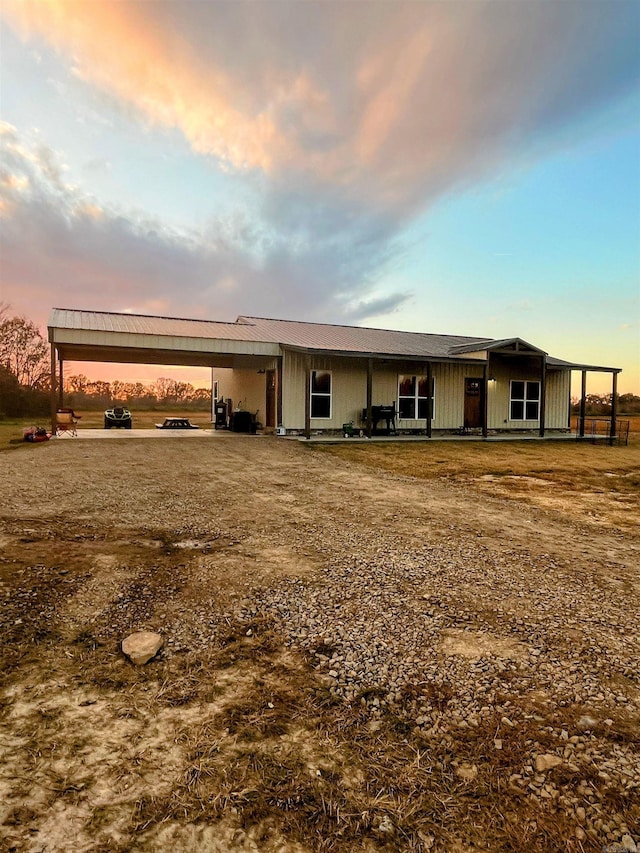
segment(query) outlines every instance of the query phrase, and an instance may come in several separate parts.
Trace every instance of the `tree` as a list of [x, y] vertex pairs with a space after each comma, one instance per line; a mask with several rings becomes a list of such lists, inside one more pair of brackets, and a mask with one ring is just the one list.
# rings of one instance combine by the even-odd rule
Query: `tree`
[[65, 391], [72, 393], [86, 393], [89, 381], [85, 374], [79, 374], [77, 375], [73, 375], [68, 377], [65, 382]]
[[14, 376], [20, 386], [38, 389], [43, 389], [47, 386], [49, 378], [49, 369], [47, 361], [47, 344], [35, 324], [23, 317], [7, 317], [6, 308], [0, 307], [0, 333], [0, 364]]

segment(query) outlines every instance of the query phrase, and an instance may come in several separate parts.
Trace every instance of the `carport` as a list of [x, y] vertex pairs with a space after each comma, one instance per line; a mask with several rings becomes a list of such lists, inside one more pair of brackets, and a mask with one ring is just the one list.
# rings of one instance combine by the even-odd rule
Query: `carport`
[[156, 317], [141, 315], [53, 308], [48, 325], [48, 336], [51, 352], [51, 422], [54, 430], [57, 410], [64, 406], [64, 366], [67, 361], [92, 362], [219, 368], [252, 367], [258, 372], [272, 371], [275, 381], [273, 404], [269, 412], [272, 422], [264, 425], [274, 428], [281, 417], [281, 351], [278, 342], [255, 340], [255, 329], [248, 324]]

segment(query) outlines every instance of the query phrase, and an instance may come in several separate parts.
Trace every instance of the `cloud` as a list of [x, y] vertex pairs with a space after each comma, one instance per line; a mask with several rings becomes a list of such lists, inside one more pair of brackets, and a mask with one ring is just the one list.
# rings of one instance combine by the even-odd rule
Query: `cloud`
[[[28, 314], [43, 323], [51, 305], [208, 317], [229, 320], [242, 312], [285, 317], [308, 316], [328, 320], [338, 312], [349, 321], [376, 314], [381, 303], [364, 298], [392, 256], [393, 233], [376, 218], [361, 221], [345, 236], [321, 224], [311, 240], [308, 223], [301, 225], [281, 211], [288, 208], [287, 200], [271, 198], [269, 225], [258, 214], [211, 222], [206, 232], [180, 232], [141, 214], [107, 207], [64, 180], [64, 171], [55, 153], [36, 141], [21, 137], [13, 126], [0, 125], [0, 207], [3, 299], [19, 313]], [[406, 301], [408, 294], [396, 293], [385, 298], [384, 306], [390, 310]]]
[[257, 170], [288, 186], [290, 178], [330, 190], [357, 209], [371, 205], [396, 217], [409, 216], [443, 194], [493, 172], [506, 160], [548, 143], [568, 125], [627, 96], [638, 84], [640, 60], [637, 45], [640, 25], [636, 0], [505, 3], [488, 0], [453, 3], [384, 2], [340, 3], [246, 0], [210, 3], [61, 0], [4, 0], [4, 12], [24, 37], [45, 39], [72, 63], [76, 75], [159, 125], [180, 130], [196, 152], [215, 158], [229, 170]]
[[167, 305], [167, 312], [228, 318], [242, 312], [356, 322], [392, 311], [408, 299], [407, 293], [376, 296], [376, 285], [404, 251], [402, 236], [408, 224], [442, 197], [527, 161], [568, 140], [577, 127], [625, 102], [637, 88], [640, 71], [638, 6], [635, 0], [582, 0], [507, 2], [492, 0], [453, 3], [374, 0], [356, 3], [241, 0], [196, 3], [113, 0], [3, 0], [2, 15], [34, 50], [50, 44], [92, 94], [96, 123], [100, 120], [99, 103], [118, 106], [125, 121], [138, 117], [147, 126], [181, 133], [195, 152], [250, 185], [259, 205], [223, 222], [213, 220], [202, 233], [179, 232], [138, 212], [110, 208], [66, 184], [62, 158], [19, 137], [5, 138], [5, 175], [0, 212], [4, 217], [4, 286], [18, 299], [25, 288], [50, 305], [52, 288], [65, 303], [145, 310]]

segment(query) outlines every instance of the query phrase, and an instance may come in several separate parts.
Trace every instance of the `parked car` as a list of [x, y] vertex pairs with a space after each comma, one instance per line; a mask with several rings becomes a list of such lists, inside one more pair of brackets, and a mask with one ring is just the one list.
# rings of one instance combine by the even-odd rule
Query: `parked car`
[[104, 429], [110, 429], [111, 427], [131, 429], [132, 427], [132, 417], [129, 409], [122, 407], [114, 407], [106, 410], [104, 414]]

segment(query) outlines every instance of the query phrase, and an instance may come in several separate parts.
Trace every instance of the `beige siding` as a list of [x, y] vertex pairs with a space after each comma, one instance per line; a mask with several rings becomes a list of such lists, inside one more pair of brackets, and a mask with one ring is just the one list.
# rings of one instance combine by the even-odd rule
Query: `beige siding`
[[547, 372], [546, 395], [546, 427], [553, 429], [569, 428], [569, 416], [571, 373], [567, 370], [563, 371], [551, 371]]
[[[539, 381], [539, 372], [525, 366], [519, 366], [517, 360], [513, 359], [505, 364], [498, 364], [491, 367], [491, 374], [496, 382], [489, 382], [488, 397], [488, 428], [493, 429], [515, 429], [532, 430], [540, 428], [539, 421], [510, 421], [510, 380], [522, 380]], [[551, 429], [567, 428], [570, 385], [570, 371], [547, 371], [545, 427]]]
[[[362, 410], [366, 405], [366, 387], [367, 369], [365, 360], [335, 357], [317, 357], [312, 357], [311, 366], [312, 370], [329, 370], [332, 375], [332, 386], [331, 417], [327, 419], [311, 419], [312, 430], [340, 429], [345, 422], [352, 421], [359, 423]], [[305, 429], [305, 408], [306, 359], [304, 355], [287, 351], [283, 359], [283, 422], [287, 429]]]
[[[445, 430], [456, 429], [462, 425], [464, 408], [464, 377], [482, 377], [482, 366], [445, 363], [432, 365], [432, 373], [434, 380], [434, 415], [431, 428]], [[398, 363], [390, 370], [374, 372], [373, 393], [373, 402], [387, 404], [394, 402], [398, 405], [398, 376], [403, 374], [412, 375], [426, 375], [426, 369], [415, 365]], [[415, 420], [397, 419], [398, 429], [425, 429], [425, 420]]]
[[226, 400], [231, 399], [233, 408], [240, 408], [257, 414], [258, 421], [264, 422], [266, 411], [266, 374], [259, 370], [275, 369], [277, 365], [277, 359], [255, 360], [252, 365], [251, 360], [236, 358], [237, 367], [230, 369], [214, 369], [213, 373], [214, 379], [218, 380], [218, 394]]
[[[311, 429], [340, 429], [343, 423], [352, 420], [358, 424], [366, 404], [366, 359], [311, 357], [311, 369], [332, 371], [332, 415], [330, 419], [312, 419]], [[435, 364], [432, 371], [435, 383], [434, 429], [456, 429], [462, 424], [464, 403], [464, 377], [482, 377], [481, 365]], [[305, 355], [286, 351], [283, 366], [283, 422], [288, 429], [304, 429]], [[425, 375], [425, 368], [411, 363], [395, 362], [390, 366], [377, 364], [374, 368], [372, 388], [372, 401], [374, 405], [390, 405], [398, 401], [398, 376], [402, 374]], [[425, 429], [425, 420], [397, 420], [398, 429]]]
[[223, 339], [179, 337], [173, 336], [118, 332], [59, 329], [55, 328], [53, 332], [53, 342], [61, 344], [69, 343], [79, 345], [103, 346], [121, 348], [174, 350], [181, 352], [223, 353], [268, 356], [276, 356], [279, 352], [279, 345], [274, 343]]
[[[312, 419], [311, 426], [313, 430], [340, 429], [343, 423], [352, 420], [359, 425], [363, 409], [366, 405], [366, 359], [357, 359], [334, 357], [311, 357], [311, 369], [332, 371], [332, 402], [331, 419]], [[435, 388], [434, 413], [432, 424], [433, 430], [456, 430], [463, 424], [465, 378], [482, 378], [484, 365], [443, 363], [432, 365]], [[539, 374], [529, 366], [519, 364], [518, 358], [491, 365], [491, 374], [495, 381], [488, 383], [488, 428], [493, 429], [539, 429], [539, 421], [509, 421], [510, 380], [539, 380]], [[283, 361], [283, 423], [289, 429], [304, 429], [305, 372], [306, 356], [286, 351]], [[372, 390], [373, 405], [390, 405], [398, 402], [398, 375], [425, 375], [426, 369], [422, 366], [398, 361], [387, 365], [377, 363], [374, 367]], [[549, 371], [547, 375], [546, 414], [546, 426], [550, 429], [566, 429], [570, 388], [568, 371]], [[425, 429], [425, 422], [417, 420], [397, 420], [398, 429]]]

